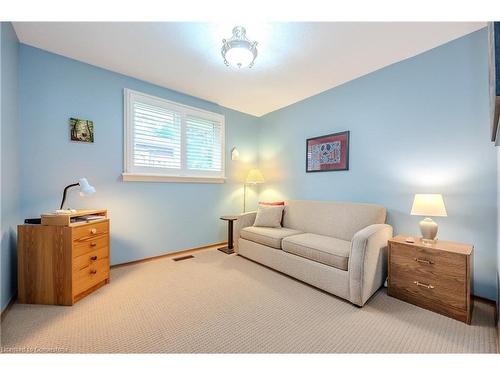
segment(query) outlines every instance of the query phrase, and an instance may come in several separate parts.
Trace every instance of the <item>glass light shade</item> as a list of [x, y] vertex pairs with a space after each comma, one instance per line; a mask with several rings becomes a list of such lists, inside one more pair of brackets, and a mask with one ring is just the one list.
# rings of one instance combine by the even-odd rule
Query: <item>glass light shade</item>
[[256, 184], [263, 183], [265, 182], [264, 178], [260, 170], [256, 169], [251, 169], [248, 174], [246, 179], [246, 183], [252, 184]]
[[442, 195], [440, 194], [415, 194], [415, 195], [411, 211], [411, 215], [426, 216], [437, 216], [446, 217], [447, 214]]
[[89, 181], [85, 178], [81, 178], [80, 180], [79, 178], [80, 194], [81, 196], [90, 195], [96, 192], [96, 189], [87, 182]]
[[250, 65], [254, 58], [253, 54], [248, 48], [242, 47], [233, 47], [227, 51], [225, 57], [227, 61], [231, 65], [235, 67], [242, 68], [246, 67]]
[[239, 152], [236, 147], [233, 147], [231, 151], [231, 158], [234, 162], [235, 161], [239, 160]]

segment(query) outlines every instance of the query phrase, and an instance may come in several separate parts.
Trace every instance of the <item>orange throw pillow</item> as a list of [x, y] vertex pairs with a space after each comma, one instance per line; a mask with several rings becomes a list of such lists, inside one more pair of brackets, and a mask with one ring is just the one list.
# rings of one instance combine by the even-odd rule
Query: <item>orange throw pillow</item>
[[285, 205], [285, 202], [283, 201], [279, 201], [275, 202], [259, 202], [259, 205], [270, 206], [278, 206]]

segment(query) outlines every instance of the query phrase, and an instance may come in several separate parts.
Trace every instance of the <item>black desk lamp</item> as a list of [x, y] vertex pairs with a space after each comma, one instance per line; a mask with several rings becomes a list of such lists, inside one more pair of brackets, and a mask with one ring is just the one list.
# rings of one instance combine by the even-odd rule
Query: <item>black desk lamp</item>
[[80, 194], [81, 196], [90, 195], [96, 192], [95, 188], [89, 184], [86, 178], [81, 178], [78, 183], [71, 184], [65, 187], [63, 193], [62, 201], [60, 207], [61, 211], [62, 210], [66, 199], [67, 191], [70, 188], [76, 186], [80, 186]]
[[[84, 196], [92, 194], [96, 192], [95, 188], [89, 184], [86, 178], [81, 178], [78, 183], [71, 184], [65, 187], [63, 193], [62, 201], [61, 203], [60, 210], [56, 210], [56, 213], [64, 213], [63, 208], [65, 202], [68, 189], [75, 186], [80, 186], [80, 195]], [[41, 224], [41, 218], [29, 218], [24, 220], [25, 224]], [[57, 212], [61, 210], [63, 212]]]

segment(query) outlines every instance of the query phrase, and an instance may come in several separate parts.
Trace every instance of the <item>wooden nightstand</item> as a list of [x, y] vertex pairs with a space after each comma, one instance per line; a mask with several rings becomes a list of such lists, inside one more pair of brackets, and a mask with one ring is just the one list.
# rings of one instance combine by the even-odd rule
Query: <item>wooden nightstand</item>
[[[109, 282], [109, 221], [106, 210], [81, 210], [68, 215], [42, 215], [42, 224], [28, 224], [18, 226], [18, 298], [20, 303], [66, 305], [71, 305], [88, 294]], [[78, 220], [87, 215], [95, 215], [103, 218], [88, 222]]]
[[422, 243], [420, 239], [415, 239], [415, 243], [408, 243], [404, 240], [409, 236], [399, 235], [389, 241], [388, 294], [391, 296], [461, 321], [470, 324], [471, 318], [471, 267], [473, 246], [459, 243], [437, 240], [435, 244], [430, 245]]

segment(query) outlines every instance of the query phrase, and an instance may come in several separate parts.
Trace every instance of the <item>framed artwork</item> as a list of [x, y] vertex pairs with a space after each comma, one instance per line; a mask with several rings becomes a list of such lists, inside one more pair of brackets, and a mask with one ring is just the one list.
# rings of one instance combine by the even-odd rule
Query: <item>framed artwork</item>
[[349, 170], [349, 131], [342, 132], [311, 138], [306, 140], [306, 172], [315, 172], [336, 171]]
[[70, 129], [71, 141], [83, 142], [92, 143], [94, 142], [94, 134], [93, 121], [74, 118], [70, 118]]

